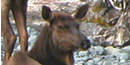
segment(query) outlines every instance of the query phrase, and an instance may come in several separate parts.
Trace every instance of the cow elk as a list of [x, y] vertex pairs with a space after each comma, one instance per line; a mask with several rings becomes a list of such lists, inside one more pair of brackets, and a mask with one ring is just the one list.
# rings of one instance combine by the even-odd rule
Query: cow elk
[[42, 15], [44, 20], [48, 21], [49, 24], [47, 24], [44, 26], [36, 40], [34, 45], [32, 49], [29, 51], [25, 53], [24, 53], [21, 51], [17, 52], [12, 56], [11, 57], [7, 63], [7, 65], [73, 65], [74, 63], [73, 52], [76, 50], [80, 49], [87, 50], [89, 47], [90, 49], [90, 42], [85, 35], [82, 34], [79, 29], [79, 24], [78, 20], [84, 17], [87, 11], [89, 6], [86, 4], [82, 6], [77, 10], [77, 13], [73, 16], [70, 15], [70, 14], [62, 12], [52, 12], [50, 8], [44, 5], [42, 7]]

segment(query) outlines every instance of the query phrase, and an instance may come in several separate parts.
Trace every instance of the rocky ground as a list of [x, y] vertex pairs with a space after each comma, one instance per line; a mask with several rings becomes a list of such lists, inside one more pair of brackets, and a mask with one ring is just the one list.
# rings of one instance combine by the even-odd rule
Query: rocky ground
[[[113, 45], [121, 45], [130, 40], [130, 6], [128, 5], [128, 9], [127, 7], [126, 10], [122, 12], [122, 11], [111, 8], [110, 9], [106, 14], [102, 15], [101, 15], [107, 8], [99, 10], [96, 10], [94, 7], [100, 5], [98, 4], [94, 5], [96, 0], [81, 0], [86, 2], [82, 2], [78, 0], [63, 0], [65, 1], [59, 0], [44, 0], [46, 1], [38, 0], [29, 0], [27, 16], [27, 28], [29, 35], [29, 48], [30, 50], [33, 45], [33, 41], [34, 42], [42, 27], [46, 22], [42, 19], [41, 12], [41, 7], [43, 4], [49, 6], [52, 10], [57, 11], [62, 11], [71, 13], [72, 12], [78, 7], [85, 3], [89, 3], [90, 7], [85, 19], [81, 24], [80, 28], [82, 33], [86, 35], [90, 40], [92, 43], [92, 45], [90, 49], [86, 51], [78, 51], [74, 52], [75, 64], [76, 65], [130, 65], [130, 42], [128, 42], [129, 45], [122, 47], [113, 47]], [[18, 36], [18, 35], [14, 22], [12, 15], [13, 14], [10, 14], [10, 18], [15, 34]], [[1, 44], [2, 42], [1, 49], [1, 56], [3, 59], [4, 53], [4, 47], [3, 43], [4, 43], [2, 36], [1, 39]], [[18, 51], [20, 49], [19, 42], [18, 40], [17, 40], [14, 51]], [[97, 12], [92, 12], [93, 10], [93, 8]], [[130, 4], [130, 3], [127, 3], [127, 4]], [[99, 9], [103, 7], [98, 6], [101, 7]], [[115, 15], [110, 15], [113, 14]], [[19, 39], [18, 37], [16, 38]], [[95, 7], [97, 8], [99, 7]], [[103, 19], [103, 23], [102, 21]], [[92, 19], [94, 20], [91, 20]]]

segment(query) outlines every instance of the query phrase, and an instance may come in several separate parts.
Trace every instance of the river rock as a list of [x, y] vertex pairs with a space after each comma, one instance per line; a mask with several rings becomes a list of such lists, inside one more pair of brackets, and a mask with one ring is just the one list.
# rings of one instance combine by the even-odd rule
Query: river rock
[[97, 63], [101, 61], [101, 58], [97, 58], [99, 57], [93, 59], [95, 63]]
[[129, 54], [127, 53], [121, 53], [120, 56], [120, 62], [126, 62], [124, 61], [128, 60], [129, 56]]
[[108, 60], [106, 61], [105, 62], [104, 60], [103, 65], [112, 65], [112, 61]]
[[119, 53], [120, 51], [120, 49], [112, 47], [113, 46], [109, 46], [105, 48], [104, 54], [107, 55], [112, 55], [116, 53]]

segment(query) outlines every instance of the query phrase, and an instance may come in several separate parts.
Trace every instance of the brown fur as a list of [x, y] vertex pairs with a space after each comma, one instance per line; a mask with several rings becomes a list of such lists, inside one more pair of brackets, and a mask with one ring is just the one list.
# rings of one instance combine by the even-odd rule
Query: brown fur
[[14, 18], [16, 22], [16, 24], [18, 31], [20, 40], [21, 48], [22, 51], [25, 52], [27, 51], [28, 36], [26, 28], [26, 14], [27, 4], [27, 0], [1, 0], [1, 20], [2, 18], [1, 23], [2, 35], [4, 39], [5, 49], [5, 53], [4, 62], [7, 62], [11, 55], [13, 51], [16, 40], [16, 35], [14, 33], [9, 20], [9, 14], [10, 10], [12, 11]]
[[17, 52], [12, 56], [11, 57], [9, 60], [11, 60], [6, 64], [9, 65], [42, 65], [38, 63], [38, 62], [31, 58], [27, 56], [28, 55], [22, 52]]
[[[61, 12], [52, 12], [47, 6], [43, 6], [42, 9], [42, 14], [43, 18], [49, 22], [50, 24], [45, 25], [38, 36], [34, 46], [27, 54], [22, 54], [24, 53], [19, 52], [14, 55], [13, 59], [17, 58], [17, 62], [13, 62], [11, 58], [10, 61], [10, 62], [14, 64], [14, 65], [18, 65], [22, 63], [22, 65], [26, 65], [26, 62], [29, 65], [31, 65], [31, 63], [37, 63], [35, 64], [37, 65], [41, 64], [42, 65], [73, 65], [74, 61], [73, 55], [73, 51], [74, 51], [80, 48], [84, 49], [88, 49], [90, 47], [90, 43], [88, 39], [79, 31], [79, 24], [76, 19], [78, 19], [75, 17], [73, 17], [69, 14]], [[85, 10], [82, 7], [79, 9]], [[87, 5], [83, 5], [87, 7], [89, 6]], [[81, 16], [81, 17], [82, 18], [85, 15]], [[21, 53], [21, 55], [17, 55], [20, 54]], [[22, 58], [23, 56], [24, 58], [24, 59]], [[38, 61], [39, 64], [37, 64]], [[78, 15], [80, 15], [79, 13]], [[10, 64], [9, 62], [8, 64]], [[32, 62], [33, 61], [35, 62]]]

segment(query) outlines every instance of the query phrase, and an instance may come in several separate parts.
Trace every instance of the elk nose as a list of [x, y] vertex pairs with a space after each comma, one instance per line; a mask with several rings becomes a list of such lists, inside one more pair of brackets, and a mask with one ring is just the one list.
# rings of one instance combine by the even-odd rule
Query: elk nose
[[81, 43], [81, 48], [82, 48], [86, 50], [90, 48], [91, 46], [90, 40], [86, 38], [87, 39], [82, 40]]

